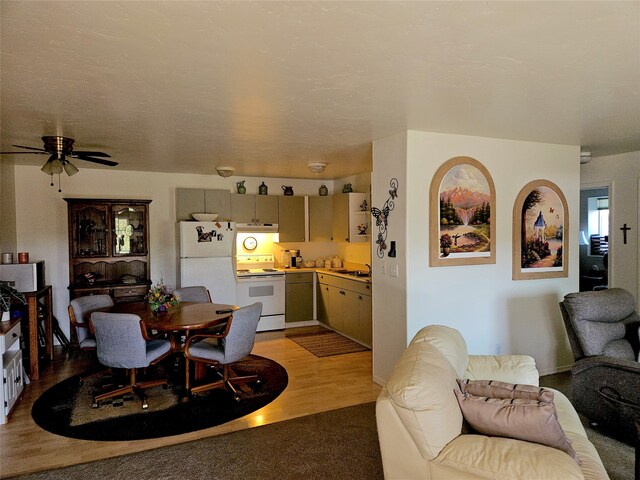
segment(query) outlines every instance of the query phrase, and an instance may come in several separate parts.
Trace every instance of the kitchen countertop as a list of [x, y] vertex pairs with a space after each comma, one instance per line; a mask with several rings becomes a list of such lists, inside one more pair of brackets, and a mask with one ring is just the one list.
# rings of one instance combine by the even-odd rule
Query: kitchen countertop
[[331, 269], [323, 267], [320, 268], [316, 267], [308, 268], [310, 267], [302, 267], [298, 268], [279, 268], [277, 269], [286, 273], [316, 272], [320, 273], [324, 273], [356, 281], [363, 283], [372, 283], [371, 277], [357, 277], [352, 275], [336, 272], [339, 270], [351, 270], [355, 271], [357, 269], [350, 269], [342, 267], [338, 268], [331, 268]]

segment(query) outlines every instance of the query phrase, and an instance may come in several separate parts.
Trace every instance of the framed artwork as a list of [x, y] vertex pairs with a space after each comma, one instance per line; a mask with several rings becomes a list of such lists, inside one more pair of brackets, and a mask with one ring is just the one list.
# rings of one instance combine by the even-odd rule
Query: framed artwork
[[568, 277], [568, 251], [569, 215], [565, 196], [557, 185], [547, 180], [536, 180], [529, 183], [522, 188], [515, 201], [513, 211], [513, 245], [512, 276], [513, 280], [520, 280], [563, 277]]
[[493, 180], [487, 169], [478, 161], [470, 157], [463, 156], [450, 159], [437, 170], [432, 180], [430, 188], [430, 211], [429, 264], [434, 267], [445, 266], [487, 264], [495, 263], [495, 224], [493, 216], [495, 209], [495, 190]]

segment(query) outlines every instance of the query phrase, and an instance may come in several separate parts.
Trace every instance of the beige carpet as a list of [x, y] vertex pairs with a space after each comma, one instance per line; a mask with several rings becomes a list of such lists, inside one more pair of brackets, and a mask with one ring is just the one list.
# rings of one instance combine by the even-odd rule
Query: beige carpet
[[366, 351], [370, 349], [337, 333], [330, 330], [319, 331], [321, 332], [298, 334], [290, 334], [286, 337], [320, 358], [325, 357], [344, 354]]

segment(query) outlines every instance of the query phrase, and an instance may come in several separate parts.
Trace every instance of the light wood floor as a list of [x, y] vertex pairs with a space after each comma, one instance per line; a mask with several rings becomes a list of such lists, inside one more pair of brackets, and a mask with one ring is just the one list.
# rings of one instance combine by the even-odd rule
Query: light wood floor
[[272, 403], [249, 415], [216, 427], [186, 434], [156, 439], [121, 442], [104, 442], [77, 440], [55, 435], [43, 430], [34, 423], [30, 414], [32, 405], [42, 392], [63, 379], [86, 370], [88, 365], [87, 358], [68, 360], [61, 354], [57, 355], [54, 364], [49, 366], [40, 380], [27, 386], [23, 396], [6, 425], [0, 426], [0, 478], [102, 459], [254, 427], [320, 412], [375, 401], [381, 388], [372, 382], [372, 365], [371, 352], [363, 352], [323, 358], [318, 358], [285, 337], [285, 332], [266, 332], [258, 334], [253, 353], [273, 359], [285, 367], [289, 376], [289, 383], [284, 392]]

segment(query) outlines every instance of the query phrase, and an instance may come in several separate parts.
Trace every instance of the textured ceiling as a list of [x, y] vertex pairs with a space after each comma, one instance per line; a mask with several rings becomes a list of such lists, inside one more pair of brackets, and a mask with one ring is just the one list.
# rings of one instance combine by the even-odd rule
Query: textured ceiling
[[[1, 150], [16, 150], [11, 144], [39, 147], [41, 135], [65, 135], [76, 139], [76, 149], [107, 151], [126, 170], [214, 174], [216, 165], [231, 165], [242, 175], [323, 178], [335, 178], [371, 170], [371, 141], [409, 129], [565, 144], [582, 145], [598, 156], [640, 149], [640, 2], [185, 2], [1, 1], [1, 11]], [[327, 172], [316, 177], [305, 167], [309, 161], [328, 161]], [[42, 164], [47, 157], [35, 155], [10, 155], [17, 163]], [[78, 160], [80, 169], [91, 165]]]

